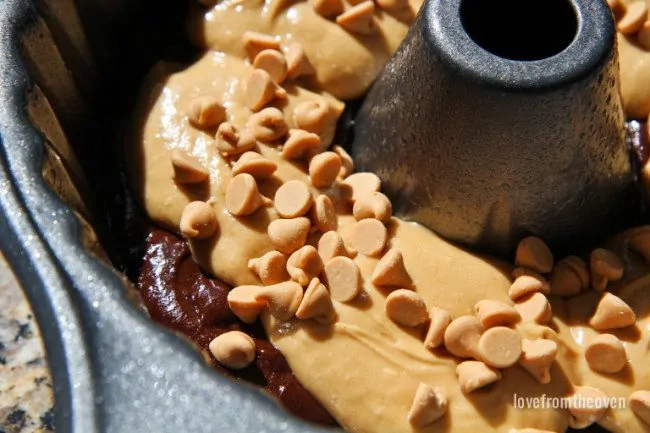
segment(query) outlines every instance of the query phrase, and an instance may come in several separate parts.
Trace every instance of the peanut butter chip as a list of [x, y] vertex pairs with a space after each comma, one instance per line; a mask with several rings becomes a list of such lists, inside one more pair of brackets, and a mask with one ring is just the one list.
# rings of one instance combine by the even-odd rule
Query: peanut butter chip
[[266, 302], [272, 316], [281, 321], [289, 321], [294, 315], [299, 307], [303, 297], [303, 290], [301, 285], [295, 282], [285, 282], [261, 288], [257, 293], [256, 300]]
[[593, 328], [600, 331], [605, 330], [622, 328], [633, 325], [636, 320], [635, 312], [620, 298], [610, 293], [606, 292], [599, 302], [595, 312], [589, 321], [589, 325]]
[[220, 104], [218, 100], [210, 96], [200, 96], [191, 100], [189, 106], [187, 114], [191, 124], [200, 128], [213, 128], [220, 124], [225, 118], [225, 108]]
[[512, 429], [508, 432], [511, 433], [556, 433], [548, 430], [543, 430], [535, 428], [524, 428], [522, 429]]
[[337, 256], [332, 259], [325, 265], [324, 272], [325, 279], [332, 299], [342, 302], [348, 302], [354, 299], [358, 294], [361, 288], [360, 284], [360, 272], [358, 267], [354, 261], [347, 257]]
[[638, 253], [642, 255], [646, 262], [646, 263], [650, 263], [650, 225], [645, 225], [632, 229], [628, 235], [629, 248], [633, 251]]
[[424, 427], [433, 423], [443, 416], [444, 416], [448, 408], [448, 401], [445, 395], [437, 388], [433, 388], [421, 382], [415, 394], [413, 402], [407, 417], [409, 423], [416, 427]]
[[265, 286], [287, 281], [290, 277], [286, 270], [287, 258], [286, 256], [278, 251], [271, 251], [258, 258], [250, 259], [248, 263], [248, 268], [256, 273]]
[[[403, 260], [403, 256], [399, 248], [393, 247], [381, 258], [375, 267], [371, 277], [372, 283], [377, 286], [386, 286], [409, 287], [412, 285], [412, 280], [407, 271]], [[375, 220], [364, 220], [356, 224], [359, 224], [365, 221], [377, 221]]]
[[609, 282], [619, 281], [623, 277], [624, 269], [624, 263], [617, 255], [610, 251], [602, 248], [597, 248], [591, 252], [590, 259], [591, 282], [593, 290], [603, 291]]
[[257, 295], [261, 291], [261, 286], [248, 285], [244, 285], [233, 288], [227, 295], [227, 302], [232, 312], [241, 320], [245, 323], [251, 324], [255, 322], [259, 314], [265, 307], [265, 303], [256, 299]]
[[[572, 417], [569, 423], [571, 427], [578, 429], [583, 429], [603, 418], [608, 411], [609, 403], [609, 398], [604, 392], [599, 389], [586, 386], [576, 386], [573, 395], [567, 398], [568, 402], [568, 409]], [[586, 401], [591, 403], [585, 404]]]
[[213, 339], [209, 344], [209, 350], [220, 364], [228, 368], [235, 369], [241, 369], [250, 365], [253, 361], [255, 357], [255, 344], [253, 339], [245, 333], [238, 331], [230, 331], [222, 334]]
[[344, 12], [344, 8], [342, 0], [314, 0], [312, 4], [316, 13], [325, 18], [332, 18], [337, 16]]
[[336, 18], [336, 22], [347, 31], [361, 35], [373, 35], [376, 31], [376, 27], [373, 16], [375, 8], [373, 1], [368, 0], [352, 7]]
[[521, 320], [521, 316], [512, 306], [500, 301], [486, 299], [478, 302], [475, 306], [475, 313], [477, 317], [486, 328], [491, 328], [497, 326], [509, 326], [513, 325]]
[[[276, 88], [271, 76], [268, 72], [262, 69], [256, 69], [251, 72], [246, 81], [245, 99], [247, 107], [253, 111], [258, 111], [260, 110], [275, 98]], [[279, 52], [278, 55], [282, 56]]]
[[303, 46], [299, 43], [295, 42], [288, 45], [285, 55], [287, 66], [287, 78], [294, 79], [302, 76], [315, 74], [315, 70], [305, 54]]
[[323, 270], [324, 265], [322, 260], [316, 249], [312, 245], [307, 245], [294, 252], [289, 258], [287, 264], [287, 270], [292, 279], [303, 286], [305, 286]]
[[325, 130], [329, 115], [329, 106], [324, 100], [315, 100], [313, 101], [306, 101], [302, 102], [296, 106], [293, 113], [294, 121], [297, 127], [311, 133], [320, 134]]
[[334, 205], [329, 197], [325, 195], [319, 195], [314, 201], [310, 211], [310, 215], [312, 222], [321, 233], [325, 233], [337, 229], [338, 225], [338, 219]]
[[585, 348], [585, 358], [590, 367], [594, 370], [603, 373], [617, 373], [623, 369], [627, 363], [627, 357], [625, 349], [621, 341], [616, 336], [609, 334], [602, 334], [595, 337]]
[[208, 178], [209, 174], [208, 170], [201, 164], [199, 160], [183, 151], [176, 149], [171, 153], [171, 159], [174, 170], [174, 180], [179, 183], [184, 184], [191, 184], [200, 183], [204, 181]]
[[305, 244], [310, 227], [310, 220], [304, 217], [292, 219], [281, 219], [275, 220], [268, 225], [268, 233], [273, 246], [279, 251], [285, 254], [291, 254], [300, 248]]
[[399, 325], [407, 327], [415, 327], [427, 321], [429, 316], [425, 302], [417, 293], [404, 289], [398, 289], [388, 295], [385, 301], [385, 310], [386, 314], [391, 320]]
[[336, 231], [328, 231], [321, 236], [318, 243], [318, 252], [325, 264], [335, 257], [340, 256], [353, 257], [354, 254], [347, 250], [341, 237]]
[[386, 227], [379, 221], [375, 219], [365, 219], [358, 222], [353, 226], [349, 240], [350, 245], [358, 252], [367, 256], [378, 256], [384, 249], [388, 239], [388, 235]]
[[517, 266], [525, 267], [542, 274], [550, 272], [553, 267], [553, 257], [551, 252], [547, 245], [538, 237], [530, 236], [520, 241], [517, 248], [515, 262]]
[[503, 326], [498, 326], [486, 330], [481, 336], [478, 343], [478, 349], [481, 358], [487, 365], [498, 368], [506, 368], [516, 364], [522, 352], [522, 343], [521, 338], [517, 331]]
[[497, 381], [501, 378], [501, 373], [497, 370], [492, 368], [480, 361], [464, 361], [457, 366], [456, 373], [458, 377], [460, 388], [463, 393], [468, 394], [480, 388], [488, 385]]
[[550, 293], [550, 287], [545, 278], [535, 272], [520, 267], [517, 276], [509, 289], [508, 295], [512, 300], [516, 300], [522, 297], [532, 293], [538, 292], [546, 295]]
[[252, 214], [264, 204], [264, 200], [259, 192], [256, 181], [250, 174], [243, 173], [235, 176], [229, 183], [226, 193], [226, 208], [232, 215], [239, 216], [244, 216]]
[[642, 27], [637, 34], [637, 38], [638, 42], [642, 48], [646, 50], [650, 50], [650, 20], [644, 23]]
[[321, 145], [320, 137], [316, 133], [311, 133], [301, 129], [289, 129], [289, 135], [282, 149], [282, 157], [289, 160], [296, 159], [305, 158], [318, 151]]
[[297, 180], [292, 180], [283, 184], [276, 192], [274, 202], [278, 214], [284, 218], [295, 218], [306, 214], [309, 210], [313, 202], [313, 198], [308, 187], [304, 182]]
[[180, 231], [186, 238], [203, 239], [211, 237], [215, 234], [217, 227], [217, 220], [213, 209], [208, 203], [200, 201], [195, 201], [188, 204], [182, 211], [179, 227]]
[[630, 409], [640, 418], [647, 424], [650, 425], [650, 391], [646, 390], [639, 390], [634, 392], [630, 395], [629, 402]]
[[338, 145], [332, 146], [332, 151], [340, 156], [342, 163], [342, 167], [339, 173], [340, 178], [345, 178], [354, 172], [354, 163], [352, 158], [347, 151]]
[[313, 186], [317, 188], [327, 188], [335, 181], [339, 174], [342, 166], [341, 158], [336, 153], [327, 151], [319, 154], [313, 157], [309, 164], [309, 173]]
[[266, 71], [274, 83], [281, 84], [287, 76], [287, 63], [283, 54], [276, 50], [272, 49], [266, 49], [257, 54], [253, 62], [253, 68], [260, 69]]
[[382, 9], [389, 12], [395, 12], [409, 7], [409, 3], [408, 0], [377, 0], [378, 6]]
[[253, 60], [261, 51], [269, 49], [280, 50], [280, 44], [277, 39], [273, 36], [261, 33], [250, 31], [246, 31], [242, 37], [243, 43], [250, 60]]
[[318, 278], [313, 278], [306, 290], [299, 308], [296, 313], [296, 317], [300, 319], [312, 319], [321, 324], [325, 325], [331, 323], [335, 317], [335, 311], [327, 288], [320, 282]]
[[368, 218], [374, 218], [386, 223], [392, 218], [392, 206], [390, 200], [383, 194], [379, 192], [373, 192], [361, 196], [354, 202], [353, 209], [353, 214], [356, 220], [360, 220]]
[[271, 177], [278, 167], [276, 163], [263, 156], [256, 152], [249, 151], [242, 154], [232, 167], [232, 171], [235, 176], [243, 173], [247, 173], [257, 180], [265, 180]]
[[558, 262], [553, 271], [550, 277], [550, 287], [552, 295], [561, 296], [574, 296], [589, 287], [591, 281], [586, 263], [580, 258], [576, 256], [568, 256]]
[[237, 155], [252, 149], [256, 144], [255, 137], [248, 131], [239, 131], [237, 127], [227, 122], [223, 122], [219, 127], [216, 134], [215, 139], [217, 150], [222, 154], [228, 156]]
[[542, 293], [536, 292], [518, 299], [515, 304], [514, 307], [519, 313], [523, 322], [535, 322], [539, 324], [544, 324], [549, 322], [552, 318], [552, 311], [551, 306], [547, 298]]
[[442, 308], [434, 306], [429, 310], [430, 322], [428, 331], [425, 337], [424, 344], [427, 349], [433, 349], [438, 347], [443, 343], [445, 330], [452, 321], [452, 316], [448, 311]]
[[624, 34], [633, 34], [639, 31], [642, 27], [644, 23], [648, 18], [648, 6], [645, 1], [636, 1], [629, 4], [622, 18], [617, 22], [617, 30]]
[[258, 112], [251, 115], [247, 123], [249, 129], [257, 140], [265, 142], [271, 142], [282, 138], [287, 132], [287, 126], [283, 115], [281, 111], [274, 107], [267, 107]]
[[353, 202], [366, 195], [369, 195], [373, 192], [379, 192], [381, 185], [381, 181], [374, 173], [363, 172], [359, 173], [355, 173], [347, 177], [341, 184], [349, 189], [349, 199]]
[[547, 384], [551, 382], [550, 368], [556, 357], [558, 349], [556, 341], [547, 339], [539, 339], [535, 340], [523, 340], [522, 345], [522, 353], [518, 363], [541, 384]]
[[452, 354], [460, 358], [479, 358], [478, 342], [485, 329], [479, 320], [472, 316], [460, 316], [451, 322], [444, 332], [444, 343], [447, 350]]

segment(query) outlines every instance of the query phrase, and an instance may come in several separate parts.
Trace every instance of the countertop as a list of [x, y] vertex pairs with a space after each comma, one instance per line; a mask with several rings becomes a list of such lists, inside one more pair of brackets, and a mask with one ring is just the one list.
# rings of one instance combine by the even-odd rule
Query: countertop
[[29, 304], [5, 260], [0, 253], [0, 433], [11, 433], [54, 432], [53, 400], [52, 385], [39, 330]]

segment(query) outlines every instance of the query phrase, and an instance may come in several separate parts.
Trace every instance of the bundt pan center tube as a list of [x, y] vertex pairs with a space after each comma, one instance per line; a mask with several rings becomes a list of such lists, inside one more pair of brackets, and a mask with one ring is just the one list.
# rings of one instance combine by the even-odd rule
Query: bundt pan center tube
[[597, 233], [603, 233], [623, 212], [619, 203], [633, 178], [625, 142], [624, 119], [619, 93], [618, 64], [613, 17], [604, 0], [549, 0], [542, 2], [463, 0], [437, 0], [426, 2], [395, 58], [385, 67], [369, 93], [356, 120], [353, 156], [358, 169], [378, 174], [399, 215], [421, 223], [452, 240], [492, 253], [509, 254], [521, 238], [533, 233], [554, 246], [579, 245]]

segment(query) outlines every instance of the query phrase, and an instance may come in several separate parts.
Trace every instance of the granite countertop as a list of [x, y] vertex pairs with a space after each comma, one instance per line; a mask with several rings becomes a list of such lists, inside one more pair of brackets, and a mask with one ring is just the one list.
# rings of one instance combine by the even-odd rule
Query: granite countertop
[[51, 379], [45, 357], [39, 330], [30, 307], [16, 280], [2, 255], [0, 253], [0, 433], [54, 432], [53, 396]]

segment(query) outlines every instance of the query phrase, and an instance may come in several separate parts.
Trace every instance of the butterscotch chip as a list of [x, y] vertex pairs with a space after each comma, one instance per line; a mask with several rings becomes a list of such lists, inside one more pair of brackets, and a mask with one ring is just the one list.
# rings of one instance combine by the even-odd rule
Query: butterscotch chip
[[356, 199], [353, 206], [353, 214], [356, 220], [360, 220], [368, 218], [375, 218], [385, 223], [391, 220], [392, 214], [392, 206], [390, 201], [384, 194], [375, 191], [365, 195], [363, 195]]
[[303, 47], [300, 43], [295, 42], [288, 45], [285, 55], [287, 66], [287, 79], [294, 79], [302, 76], [315, 74], [315, 70], [307, 57]]
[[256, 273], [265, 286], [279, 283], [291, 279], [286, 269], [287, 261], [287, 257], [279, 251], [271, 251], [258, 258], [250, 259], [248, 263], [248, 268]]
[[323, 274], [332, 299], [342, 302], [349, 302], [357, 296], [361, 288], [360, 273], [358, 266], [350, 258], [342, 256], [337, 256], [330, 260], [325, 266]]
[[340, 157], [336, 153], [328, 151], [318, 154], [312, 158], [309, 164], [309, 174], [313, 185], [317, 188], [328, 188], [337, 178], [342, 166], [342, 162]]
[[347, 177], [341, 184], [345, 186], [349, 189], [349, 200], [353, 202], [366, 195], [369, 195], [374, 192], [379, 192], [381, 185], [381, 181], [374, 173], [364, 172], [355, 173]]
[[534, 322], [540, 324], [547, 324], [552, 318], [552, 311], [550, 303], [546, 297], [542, 293], [536, 292], [518, 299], [514, 306], [515, 310], [519, 312], [522, 322]]
[[200, 183], [206, 180], [209, 175], [208, 171], [199, 160], [183, 151], [176, 149], [171, 153], [171, 160], [174, 171], [174, 180], [179, 183], [184, 184], [191, 184]]
[[199, 96], [190, 101], [187, 113], [188, 119], [191, 124], [200, 128], [213, 128], [220, 124], [225, 118], [225, 108], [221, 105], [217, 99], [211, 96]]
[[647, 424], [650, 425], [650, 391], [646, 390], [638, 390], [633, 392], [630, 396], [629, 401], [629, 406], [632, 411]]
[[215, 141], [217, 149], [221, 154], [228, 156], [237, 155], [245, 152], [253, 148], [256, 144], [255, 136], [248, 131], [241, 131], [234, 125], [224, 121], [219, 127], [215, 136]]
[[[568, 410], [572, 417], [569, 423], [571, 427], [578, 429], [583, 429], [603, 418], [607, 412], [609, 407], [609, 397], [602, 391], [596, 388], [585, 386], [576, 386], [573, 395], [567, 398]], [[587, 404], [584, 402], [590, 402]]]
[[427, 321], [429, 316], [425, 302], [417, 293], [404, 289], [398, 289], [388, 295], [386, 299], [384, 308], [387, 316], [394, 322], [405, 327], [415, 327]]
[[316, 13], [325, 18], [332, 18], [337, 16], [344, 12], [344, 8], [342, 0], [314, 0], [312, 4]]
[[245, 216], [253, 213], [263, 206], [265, 202], [258, 189], [256, 181], [250, 174], [242, 173], [233, 177], [228, 186], [226, 193], [226, 208], [232, 215], [239, 216]]
[[538, 339], [536, 340], [523, 340], [522, 345], [522, 353], [518, 361], [521, 366], [537, 380], [540, 384], [546, 384], [551, 382], [550, 367], [556, 358], [558, 347], [555, 341], [548, 339]]
[[273, 245], [277, 250], [285, 254], [289, 255], [300, 248], [305, 244], [310, 227], [310, 222], [308, 218], [302, 217], [291, 219], [281, 219], [275, 220], [268, 225], [268, 234]]
[[445, 330], [452, 321], [452, 316], [448, 311], [442, 308], [434, 306], [429, 311], [430, 322], [428, 331], [425, 337], [424, 344], [427, 349], [433, 349], [438, 347], [443, 343]]
[[281, 111], [274, 107], [267, 107], [258, 112], [251, 115], [247, 123], [249, 129], [256, 139], [265, 142], [270, 142], [282, 138], [287, 132], [287, 125]]
[[[266, 71], [262, 69], [256, 69], [251, 72], [246, 81], [245, 100], [248, 108], [254, 111], [258, 111], [260, 110], [275, 98], [276, 87], [270, 74]], [[279, 52], [278, 55], [282, 56]]]
[[617, 30], [624, 34], [633, 34], [639, 31], [648, 18], [648, 6], [645, 1], [636, 1], [627, 5], [627, 9], [622, 17], [617, 24]]
[[522, 352], [522, 341], [520, 336], [517, 331], [503, 326], [496, 326], [485, 331], [481, 336], [478, 343], [478, 349], [481, 360], [490, 366], [497, 368], [506, 368], [516, 364]]
[[234, 176], [244, 173], [248, 174], [257, 180], [265, 180], [271, 177], [277, 169], [277, 164], [256, 152], [250, 151], [242, 154], [237, 161], [233, 164], [232, 171]]
[[179, 227], [180, 231], [186, 238], [201, 239], [205, 239], [211, 237], [215, 234], [217, 227], [217, 219], [214, 211], [208, 203], [200, 201], [195, 201], [188, 204], [182, 211]]
[[379, 221], [375, 219], [365, 219], [356, 223], [353, 228], [349, 240], [349, 244], [358, 252], [367, 256], [378, 256], [384, 249], [388, 239], [388, 235], [386, 227]]
[[354, 257], [354, 252], [348, 251], [340, 235], [334, 231], [328, 231], [321, 236], [318, 243], [318, 252], [325, 264], [335, 257], [339, 256]]
[[277, 38], [273, 36], [261, 33], [250, 31], [248, 31], [243, 34], [242, 38], [244, 46], [250, 60], [253, 60], [261, 51], [269, 49], [280, 51], [280, 44]]
[[460, 316], [451, 322], [447, 327], [444, 334], [444, 343], [447, 350], [452, 354], [460, 358], [474, 358], [479, 359], [478, 342], [485, 329], [479, 320], [472, 316]]
[[302, 302], [296, 313], [296, 317], [300, 319], [312, 319], [321, 324], [325, 325], [331, 323], [335, 317], [335, 311], [327, 288], [320, 282], [318, 278], [313, 278], [304, 293]]
[[608, 250], [602, 248], [598, 248], [593, 250], [590, 257], [591, 285], [594, 290], [603, 291], [610, 281], [618, 281], [623, 277], [624, 269], [624, 263], [616, 254]]
[[289, 321], [294, 315], [299, 307], [303, 297], [303, 289], [301, 285], [295, 282], [291, 281], [263, 287], [257, 292], [255, 300], [266, 302], [272, 316], [281, 321]]
[[501, 373], [497, 370], [480, 361], [473, 361], [465, 361], [459, 364], [456, 369], [456, 373], [458, 377], [460, 388], [463, 393], [468, 394], [474, 391], [497, 381], [501, 378]]
[[274, 82], [278, 84], [282, 83], [286, 77], [287, 73], [287, 63], [282, 53], [274, 49], [266, 49], [257, 54], [253, 62], [253, 68], [260, 69], [266, 71], [272, 80]]
[[637, 39], [640, 46], [646, 50], [650, 50], [650, 19], [643, 24], [643, 25], [637, 34]]
[[[401, 251], [397, 248], [393, 247], [381, 258], [375, 267], [371, 277], [371, 282], [377, 286], [386, 286], [409, 287], [412, 285], [412, 280], [406, 269]], [[359, 224], [364, 221], [377, 221], [375, 220], [363, 220], [357, 224]]]
[[298, 129], [299, 128], [312, 133], [319, 134], [323, 132], [328, 122], [330, 107], [324, 100], [303, 101], [295, 107], [293, 114], [294, 121]]
[[590, 278], [588, 269], [586, 264], [583, 260], [576, 256], [568, 256], [558, 262], [553, 271], [550, 277], [550, 287], [552, 295], [561, 296], [574, 296], [589, 287], [590, 283]]
[[241, 320], [245, 323], [254, 323], [261, 311], [265, 308], [266, 304], [256, 298], [262, 288], [260, 286], [248, 285], [234, 287], [227, 295], [227, 302], [232, 312]]
[[287, 264], [287, 270], [292, 279], [303, 286], [305, 286], [323, 270], [324, 264], [316, 248], [310, 245], [306, 245], [294, 252], [289, 258]]
[[310, 216], [313, 224], [322, 234], [337, 229], [338, 225], [338, 219], [334, 205], [329, 197], [325, 195], [320, 195], [315, 199], [310, 211]]
[[318, 151], [321, 145], [320, 137], [316, 134], [300, 129], [289, 129], [289, 135], [282, 149], [282, 157], [290, 160], [304, 158]]
[[591, 369], [603, 373], [616, 373], [620, 371], [624, 368], [628, 361], [625, 349], [621, 341], [615, 336], [611, 334], [602, 334], [597, 336], [591, 341], [587, 345], [585, 349], [585, 358]]
[[520, 241], [517, 248], [515, 262], [517, 266], [525, 267], [542, 274], [550, 272], [553, 267], [553, 256], [548, 246], [539, 238], [534, 236], [530, 236]]
[[550, 293], [550, 286], [544, 277], [533, 271], [528, 270], [524, 268], [518, 268], [519, 271], [508, 291], [508, 295], [512, 300], [516, 300], [531, 293], [539, 292], [546, 295]]
[[477, 302], [474, 308], [476, 316], [486, 328], [491, 328], [497, 326], [509, 326], [513, 325], [521, 320], [521, 317], [518, 311], [512, 306], [500, 301], [487, 299]]
[[313, 202], [313, 198], [308, 187], [304, 182], [297, 180], [292, 180], [283, 184], [276, 192], [274, 202], [278, 214], [284, 218], [295, 218], [306, 214], [309, 210]]
[[376, 25], [373, 18], [375, 7], [373, 1], [367, 0], [350, 8], [336, 18], [336, 22], [347, 31], [361, 35], [373, 35], [376, 31]]
[[342, 165], [341, 169], [339, 173], [339, 177], [345, 178], [354, 172], [354, 163], [352, 158], [349, 154], [345, 149], [338, 145], [332, 146], [332, 151], [341, 157]]
[[431, 387], [424, 383], [420, 383], [414, 397], [412, 405], [407, 416], [408, 422], [416, 427], [424, 427], [433, 423], [443, 416], [444, 416], [448, 408], [448, 401], [445, 395], [439, 389]]
[[636, 315], [626, 302], [611, 293], [606, 292], [599, 302], [595, 312], [589, 321], [589, 325], [593, 328], [600, 331], [605, 330], [622, 328], [633, 325], [636, 321]]
[[241, 369], [250, 365], [253, 361], [255, 357], [255, 344], [253, 339], [245, 333], [238, 331], [230, 331], [222, 334], [213, 339], [209, 344], [209, 350], [218, 362], [225, 367], [233, 369]]

